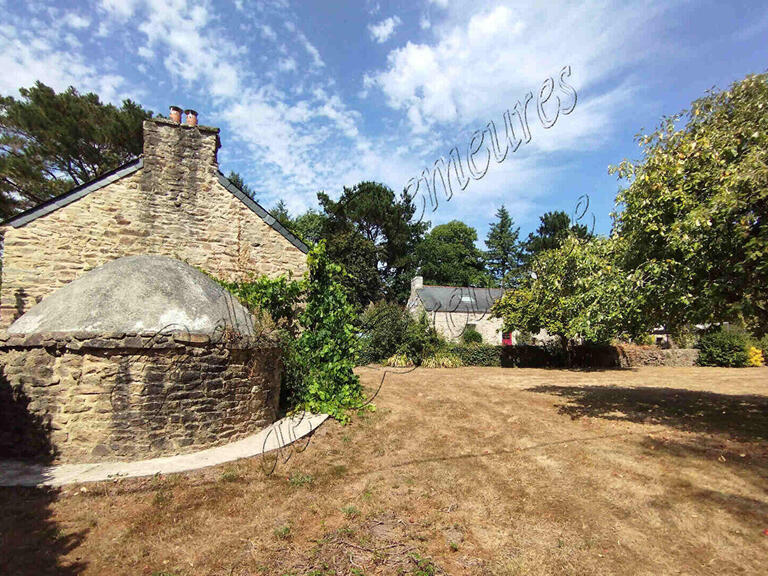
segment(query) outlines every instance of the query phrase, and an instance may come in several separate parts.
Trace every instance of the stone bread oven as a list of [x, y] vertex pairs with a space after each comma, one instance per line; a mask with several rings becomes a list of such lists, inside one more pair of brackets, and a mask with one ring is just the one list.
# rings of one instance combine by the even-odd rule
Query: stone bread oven
[[282, 366], [279, 348], [270, 335], [256, 332], [253, 316], [212, 279], [185, 263], [165, 256], [130, 256], [109, 262], [54, 292], [17, 320], [0, 339], [0, 457], [29, 457], [68, 462], [141, 459], [193, 451], [250, 434], [272, 423], [276, 417]]

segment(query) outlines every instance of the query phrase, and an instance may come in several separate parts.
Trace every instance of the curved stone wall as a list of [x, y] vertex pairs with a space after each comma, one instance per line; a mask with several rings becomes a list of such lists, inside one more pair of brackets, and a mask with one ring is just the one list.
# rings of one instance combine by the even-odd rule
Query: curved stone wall
[[193, 451], [226, 442], [257, 431], [276, 420], [282, 366], [279, 348], [274, 343], [242, 338], [211, 342], [208, 336], [192, 334], [157, 335], [153, 334], [48, 334], [0, 337], [0, 457], [32, 457], [63, 462], [86, 462], [142, 459]]

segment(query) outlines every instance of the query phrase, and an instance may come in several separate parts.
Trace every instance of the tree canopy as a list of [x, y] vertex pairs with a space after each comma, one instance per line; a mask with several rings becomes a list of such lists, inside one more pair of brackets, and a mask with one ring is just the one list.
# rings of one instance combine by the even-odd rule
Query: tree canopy
[[318, 198], [326, 216], [322, 223], [322, 235], [327, 240], [328, 254], [334, 260], [343, 264], [348, 273], [349, 288], [353, 294], [352, 300], [361, 307], [383, 298], [390, 300], [404, 302], [408, 295], [410, 280], [415, 270], [414, 250], [429, 223], [413, 221], [416, 210], [412, 197], [403, 192], [398, 198], [390, 188], [377, 182], [362, 182], [351, 188], [344, 188], [338, 201], [334, 201], [326, 193], [319, 193]]
[[757, 333], [766, 333], [768, 327], [768, 74], [748, 76], [724, 91], [714, 90], [692, 104], [690, 109], [664, 119], [654, 133], [637, 136], [644, 158], [636, 162], [625, 160], [611, 169], [630, 184], [616, 196], [615, 232], [623, 241], [622, 265], [628, 270], [640, 269], [646, 279], [643, 287], [644, 315], [671, 329], [687, 324], [730, 321], [744, 323]]
[[0, 97], [0, 212], [4, 218], [35, 205], [117, 167], [142, 153], [142, 122], [152, 116], [152, 112], [129, 100], [124, 100], [121, 107], [102, 103], [97, 95], [92, 93], [80, 94], [73, 86], [60, 94], [38, 81], [33, 87], [19, 89], [20, 99], [10, 96]]
[[227, 177], [231, 182], [241, 190], [249, 197], [254, 201], [258, 201], [258, 199], [255, 190], [247, 184], [239, 173], [231, 170]]
[[417, 248], [417, 257], [425, 283], [432, 284], [454, 286], [470, 286], [487, 285], [490, 279], [485, 270], [482, 254], [475, 244], [477, 240], [477, 233], [475, 229], [460, 221], [454, 220], [448, 223], [436, 226], [427, 234]]
[[586, 226], [576, 223], [572, 224], [570, 216], [565, 211], [552, 211], [540, 216], [540, 224], [535, 232], [530, 233], [523, 246], [526, 260], [528, 261], [541, 252], [559, 247], [568, 236], [573, 234], [580, 238], [585, 239], [589, 237], [590, 233]]
[[635, 337], [647, 329], [639, 314], [634, 292], [641, 280], [639, 274], [627, 275], [624, 270], [615, 265], [617, 245], [614, 240], [600, 237], [585, 240], [571, 233], [563, 239], [558, 247], [538, 253], [527, 268], [528, 274], [522, 275], [517, 286], [507, 292], [494, 306], [494, 315], [503, 318], [505, 331], [522, 330], [537, 334], [543, 328], [548, 334], [558, 336], [564, 343], [575, 338], [594, 343], [604, 343], [617, 336]]

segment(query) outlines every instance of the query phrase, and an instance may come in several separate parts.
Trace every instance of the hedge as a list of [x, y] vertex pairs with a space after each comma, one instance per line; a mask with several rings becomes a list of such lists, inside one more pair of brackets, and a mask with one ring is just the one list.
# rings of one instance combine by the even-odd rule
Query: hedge
[[503, 347], [494, 345], [484, 344], [452, 344], [447, 347], [447, 351], [458, 356], [464, 366], [501, 366], [502, 352]]
[[700, 350], [698, 361], [699, 365], [706, 366], [741, 367], [747, 366], [748, 358], [748, 339], [746, 335], [738, 331], [726, 330], [719, 330], [701, 336], [697, 346]]

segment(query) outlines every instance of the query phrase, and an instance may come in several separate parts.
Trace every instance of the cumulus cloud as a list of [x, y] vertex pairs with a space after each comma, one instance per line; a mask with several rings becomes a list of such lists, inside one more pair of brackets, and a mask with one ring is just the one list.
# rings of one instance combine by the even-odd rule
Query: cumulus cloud
[[385, 43], [394, 33], [396, 28], [402, 23], [398, 16], [391, 16], [375, 24], [368, 25], [368, 29], [372, 39], [378, 43]]
[[[378, 87], [384, 95], [390, 108], [404, 112], [414, 133], [420, 133], [438, 126], [480, 122], [511, 107], [530, 90], [535, 91], [546, 76], [555, 76], [564, 65], [572, 65], [574, 82], [581, 88], [599, 83], [646, 51], [640, 49], [643, 38], [631, 31], [640, 30], [662, 10], [658, 5], [631, 6], [617, 2], [606, 2], [588, 11], [577, 5], [565, 2], [539, 7], [526, 3], [512, 1], [501, 4], [481, 3], [473, 13], [468, 3], [444, 4], [448, 12], [446, 19], [435, 31], [435, 41], [427, 43], [410, 42], [389, 52], [385, 68], [369, 74], [367, 88]], [[606, 107], [590, 111], [590, 122], [605, 123], [605, 119], [596, 117], [611, 112]], [[615, 96], [608, 103], [617, 104], [621, 101]]]

